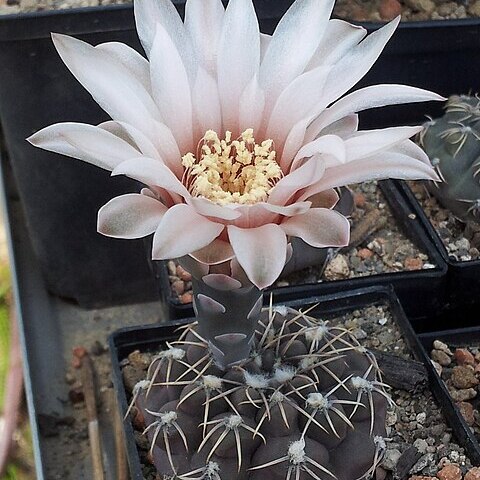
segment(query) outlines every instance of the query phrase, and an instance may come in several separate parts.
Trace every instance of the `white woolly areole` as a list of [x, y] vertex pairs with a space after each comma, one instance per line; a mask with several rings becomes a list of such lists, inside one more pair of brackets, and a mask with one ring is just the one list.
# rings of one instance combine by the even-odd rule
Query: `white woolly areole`
[[274, 372], [274, 380], [280, 383], [284, 383], [290, 381], [295, 377], [296, 373], [296, 369], [290, 366], [280, 366], [282, 367], [277, 367]]
[[301, 439], [290, 444], [288, 451], [288, 455], [290, 463], [297, 465], [305, 462], [306, 453], [305, 452], [305, 440]]
[[274, 313], [278, 313], [280, 316], [284, 317], [288, 314], [289, 310], [287, 306], [283, 305], [281, 305], [273, 307], [273, 311]]
[[244, 373], [244, 377], [246, 385], [252, 388], [259, 390], [268, 388], [269, 384], [269, 381], [267, 375], [252, 374], [246, 371]]
[[375, 436], [374, 438], [374, 442], [377, 448], [382, 451], [386, 450], [386, 443], [383, 437], [379, 436]]
[[161, 422], [166, 425], [169, 425], [176, 421], [178, 417], [177, 413], [174, 411], [170, 411], [160, 414], [160, 416]]
[[180, 360], [184, 358], [186, 354], [186, 352], [179, 348], [175, 348], [173, 347], [169, 349], [160, 353], [160, 356], [164, 358], [175, 360]]
[[133, 391], [133, 395], [137, 395], [141, 390], [146, 390], [150, 387], [150, 383], [152, 383], [148, 380], [141, 380], [134, 386]]
[[273, 404], [275, 404], [283, 402], [285, 400], [285, 396], [279, 391], [275, 391], [270, 397], [270, 402]]
[[310, 368], [318, 362], [318, 357], [315, 355], [311, 355], [305, 357], [301, 360], [299, 365], [301, 369], [306, 370]]
[[205, 473], [208, 479], [212, 477], [220, 471], [220, 467], [217, 462], [210, 461], [206, 466]]
[[203, 385], [208, 389], [213, 390], [217, 390], [221, 388], [222, 386], [222, 379], [213, 375], [205, 375], [203, 378]]
[[230, 416], [225, 418], [224, 422], [228, 429], [235, 429], [239, 427], [242, 423], [242, 417], [238, 415], [232, 415]]
[[368, 390], [373, 388], [371, 382], [361, 377], [357, 376], [358, 377], [352, 377], [350, 381], [353, 388], [357, 390]]
[[329, 406], [329, 402], [327, 398], [323, 395], [320, 393], [312, 393], [310, 394], [309, 394], [306, 401], [307, 405], [314, 409], [318, 409], [323, 410], [328, 408]]
[[327, 326], [325, 325], [321, 325], [317, 327], [309, 328], [305, 333], [305, 338], [309, 341], [311, 342], [316, 341], [320, 341], [324, 339], [329, 330]]

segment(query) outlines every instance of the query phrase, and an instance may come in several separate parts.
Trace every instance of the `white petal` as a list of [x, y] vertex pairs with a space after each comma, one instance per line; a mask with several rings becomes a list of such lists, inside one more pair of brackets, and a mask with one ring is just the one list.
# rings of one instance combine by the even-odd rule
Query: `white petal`
[[247, 275], [250, 281], [260, 289], [266, 288], [270, 285], [277, 279], [284, 267], [286, 259], [287, 247], [287, 241], [285, 233], [278, 225], [273, 224], [269, 224], [257, 228], [243, 229], [231, 225], [227, 227], [229, 236], [230, 242], [236, 255], [236, 259]]
[[140, 152], [128, 143], [115, 135], [101, 128], [87, 124], [75, 123], [61, 123], [52, 125], [41, 130], [27, 139], [34, 146], [50, 151], [82, 160], [107, 170], [112, 170], [123, 161], [140, 156]]
[[371, 180], [380, 180], [388, 178], [393, 178], [407, 180], [417, 180], [421, 179], [434, 180], [438, 181], [438, 177], [431, 167], [422, 162], [402, 154], [389, 152], [388, 151], [371, 157], [355, 161], [339, 166], [327, 169], [320, 181], [306, 189], [298, 201], [304, 200], [319, 192], [335, 187], [339, 187]]
[[265, 203], [259, 204], [264, 208], [269, 211], [283, 216], [291, 217], [302, 214], [308, 211], [313, 203], [310, 202], [297, 202], [287, 206], [282, 206], [274, 205], [269, 203]]
[[160, 153], [165, 164], [180, 178], [183, 173], [183, 168], [181, 164], [181, 153], [177, 141], [169, 127], [162, 123], [155, 122], [152, 128], [155, 133], [154, 145]]
[[147, 91], [151, 92], [150, 70], [148, 61], [134, 49], [123, 43], [119, 42], [108, 42], [99, 45], [95, 48], [106, 52], [124, 66], [128, 70], [129, 70], [134, 77], [142, 83]]
[[260, 35], [261, 49], [261, 60], [262, 62], [269, 47], [272, 39], [272, 36], [268, 34], [261, 33]]
[[239, 218], [242, 215], [234, 209], [229, 207], [216, 204], [205, 198], [199, 197], [193, 197], [188, 201], [195, 209], [199, 214], [210, 217], [218, 218], [224, 220], [234, 220]]
[[344, 117], [323, 129], [320, 133], [323, 135], [333, 134], [339, 136], [344, 139], [350, 136], [358, 130], [359, 122], [359, 116], [356, 114], [351, 114]]
[[393, 127], [384, 129], [367, 131], [361, 131], [345, 141], [348, 161], [352, 161], [374, 155], [384, 150], [390, 149], [391, 147], [408, 139], [420, 132], [424, 127]]
[[224, 225], [213, 222], [195, 212], [192, 207], [184, 204], [178, 204], [169, 209], [164, 216], [154, 236], [153, 245], [153, 260], [162, 260], [181, 257], [201, 249], [205, 247], [218, 237], [224, 228]]
[[292, 165], [291, 170], [295, 170], [300, 164], [303, 159], [311, 157], [315, 155], [321, 155], [327, 168], [339, 164], [345, 163], [347, 159], [346, 143], [339, 137], [334, 135], [326, 135], [302, 147], [297, 154]]
[[216, 75], [217, 69], [218, 44], [221, 32], [225, 10], [221, 0], [187, 0], [185, 7], [185, 27], [190, 37], [200, 65], [211, 75]]
[[193, 100], [195, 123], [196, 127], [195, 138], [202, 138], [205, 133], [210, 129], [220, 133], [222, 126], [222, 121], [221, 108], [218, 87], [215, 79], [202, 68], [199, 68], [193, 90]]
[[307, 116], [314, 106], [321, 102], [322, 98], [323, 87], [332, 68], [321, 66], [314, 70], [307, 72], [296, 78], [285, 89], [280, 95], [271, 114], [267, 130], [266, 138], [274, 138], [277, 142], [284, 142], [294, 125]]
[[156, 159], [160, 159], [161, 157], [158, 151], [149, 138], [140, 131], [134, 127], [125, 122], [108, 121], [99, 125], [99, 127], [118, 136], [136, 148], [144, 155]]
[[404, 85], [388, 84], [382, 84], [364, 88], [347, 95], [330, 107], [323, 113], [309, 126], [307, 136], [308, 141], [315, 138], [324, 128], [353, 113], [360, 112], [367, 109], [399, 104], [423, 102], [428, 101], [442, 101], [446, 99], [430, 91]]
[[98, 213], [98, 232], [109, 237], [127, 239], [133, 239], [145, 237], [155, 232], [159, 224], [167, 209], [162, 203], [148, 196], [137, 194], [127, 194], [113, 199], [101, 208]]
[[143, 47], [148, 57], [154, 56], [151, 52], [156, 34], [158, 23], [162, 26], [173, 41], [177, 50], [185, 63], [191, 76], [194, 72], [194, 57], [190, 39], [187, 33], [184, 25], [172, 1], [170, 0], [134, 0], [134, 8], [136, 25], [137, 31]]
[[187, 190], [167, 166], [166, 166], [159, 160], [142, 157], [129, 160], [122, 163], [115, 168], [112, 173], [113, 176], [120, 175], [125, 175], [136, 180], [148, 185], [162, 188], [179, 195], [189, 200], [190, 196]]
[[393, 34], [401, 18], [397, 17], [396, 19], [371, 34], [363, 41], [358, 45], [350, 49], [346, 55], [335, 65], [331, 72], [329, 79], [325, 88], [325, 95], [329, 104], [334, 101], [349, 90], [353, 86], [368, 72], [379, 56], [388, 41]]
[[192, 117], [192, 99], [190, 85], [186, 69], [181, 57], [172, 40], [164, 28], [159, 24], [152, 49], [150, 62], [151, 70], [153, 95], [161, 110], [165, 122], [174, 134], [181, 151], [186, 152], [191, 151], [193, 144]]
[[145, 133], [150, 131], [152, 119], [161, 119], [160, 113], [151, 96], [141, 81], [133, 75], [131, 70], [126, 68], [124, 64], [119, 62], [116, 57], [98, 47], [94, 47], [82, 41], [60, 34], [52, 34], [52, 38], [61, 58], [76, 78], [90, 93], [98, 104], [115, 120], [128, 122]]
[[336, 211], [324, 208], [314, 208], [303, 214], [285, 220], [281, 225], [286, 234], [290, 236], [299, 237], [311, 246], [319, 248], [332, 247], [342, 247], [348, 245], [349, 240], [350, 225], [348, 219]]
[[397, 153], [403, 154], [420, 161], [429, 165], [431, 164], [428, 156], [422, 148], [409, 139], [405, 141], [400, 143], [391, 148], [390, 151]]
[[318, 48], [308, 66], [306, 70], [310, 70], [322, 65], [335, 65], [338, 61], [364, 38], [367, 33], [366, 29], [360, 26], [353, 25], [342, 20], [333, 19], [328, 22], [326, 31]]
[[242, 94], [248, 84], [258, 71], [260, 63], [260, 35], [257, 17], [251, 0], [230, 0], [226, 10], [222, 32], [219, 44], [218, 65], [218, 78], [219, 90], [222, 106], [224, 129], [232, 131], [236, 135], [240, 134], [238, 125], [239, 101]]
[[265, 104], [265, 95], [259, 84], [257, 75], [255, 75], [246, 87], [240, 99], [239, 112], [239, 131], [242, 132], [250, 128], [254, 130], [254, 133], [258, 132], [262, 122]]
[[270, 110], [283, 89], [304, 71], [318, 47], [323, 36], [334, 4], [334, 0], [297, 0], [290, 8], [279, 23], [275, 31], [262, 63], [260, 77], [260, 83], [267, 93], [267, 106]]

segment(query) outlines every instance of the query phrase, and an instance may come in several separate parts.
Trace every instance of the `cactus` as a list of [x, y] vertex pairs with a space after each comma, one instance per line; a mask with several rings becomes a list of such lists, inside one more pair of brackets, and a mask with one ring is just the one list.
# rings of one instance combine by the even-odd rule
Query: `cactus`
[[439, 119], [431, 120], [425, 124], [425, 129], [420, 136], [420, 143], [430, 158], [431, 162], [442, 182], [429, 184], [429, 189], [445, 208], [449, 209], [456, 217], [465, 222], [469, 221], [480, 222], [480, 97], [462, 95], [450, 97], [447, 103], [445, 115]]
[[248, 359], [223, 369], [214, 361], [208, 343], [199, 332], [197, 323], [184, 327], [177, 341], [167, 343], [166, 348], [153, 359], [147, 378], [135, 387], [133, 400], [145, 425], [145, 432], [150, 441], [150, 456], [162, 479], [201, 480], [307, 480], [354, 480], [371, 478], [381, 460], [385, 447], [385, 420], [387, 408], [391, 402], [374, 358], [343, 328], [331, 326], [326, 322], [286, 307], [273, 307], [262, 311], [255, 330], [252, 351]]

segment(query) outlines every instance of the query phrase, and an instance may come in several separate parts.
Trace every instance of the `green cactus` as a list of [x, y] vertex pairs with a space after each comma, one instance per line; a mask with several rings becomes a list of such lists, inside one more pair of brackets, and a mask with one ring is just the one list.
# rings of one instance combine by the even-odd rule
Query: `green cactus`
[[456, 217], [465, 222], [469, 221], [480, 222], [480, 96], [455, 95], [450, 97], [447, 103], [445, 116], [431, 120], [425, 124], [425, 129], [420, 136], [420, 143], [430, 158], [432, 164], [442, 181], [430, 184], [429, 189], [445, 208], [449, 209]]

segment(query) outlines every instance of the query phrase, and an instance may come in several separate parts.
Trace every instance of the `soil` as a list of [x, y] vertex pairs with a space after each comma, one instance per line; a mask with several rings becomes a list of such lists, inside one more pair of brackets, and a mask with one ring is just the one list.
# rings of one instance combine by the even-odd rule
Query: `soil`
[[[455, 1], [443, 0], [337, 0], [334, 12], [335, 16], [349, 20], [363, 22], [363, 21], [380, 22], [389, 21], [401, 13], [403, 21], [417, 21], [451, 19], [459, 19], [480, 16], [480, 0], [459, 0]], [[114, 4], [124, 4], [131, 3], [131, 0], [4, 0], [5, 5], [0, 0], [0, 15], [34, 11], [67, 9], [69, 8], [90, 7]]]
[[[426, 476], [435, 476], [445, 465], [456, 464], [464, 474], [471, 468], [471, 463], [464, 451], [455, 441], [447, 424], [429, 389], [424, 386], [410, 392], [398, 389], [391, 389], [390, 393], [398, 408], [389, 412], [387, 420], [389, 437], [385, 458], [382, 465], [383, 473], [390, 479], [402, 469], [406, 473], [400, 478], [407, 478], [411, 475]], [[348, 327], [364, 347], [394, 354], [404, 359], [413, 360], [412, 355], [399, 330], [388, 307], [383, 305], [359, 309], [334, 318], [329, 318], [330, 324]], [[124, 381], [129, 399], [134, 384], [145, 378], [147, 368], [155, 352], [148, 353], [136, 351], [131, 354], [122, 362]], [[154, 469], [148, 460], [148, 441], [141, 434], [142, 426], [134, 424], [136, 441], [145, 480], [159, 480]], [[380, 470], [378, 478], [384, 478]]]
[[[312, 266], [279, 279], [273, 286], [278, 287], [320, 283], [324, 281], [341, 280], [378, 274], [427, 269], [435, 268], [426, 254], [421, 251], [400, 229], [377, 182], [368, 182], [352, 187], [355, 197], [356, 207], [351, 219], [352, 230], [351, 237], [355, 245], [341, 251], [327, 266], [322, 273], [322, 266]], [[177, 300], [182, 304], [190, 303], [192, 299], [190, 276], [171, 260], [167, 265], [172, 292], [172, 298]]]
[[466, 422], [475, 434], [476, 437], [480, 443], [480, 399], [478, 394], [480, 381], [480, 345], [474, 346], [459, 346], [447, 345], [437, 340], [434, 344], [434, 348], [431, 353], [432, 362], [440, 375]]
[[408, 184], [434, 227], [446, 248], [450, 257], [454, 260], [459, 261], [468, 261], [480, 259], [480, 224], [470, 223], [464, 223], [460, 221], [448, 210], [442, 207], [435, 197], [429, 194], [422, 182], [414, 182], [410, 181]]

